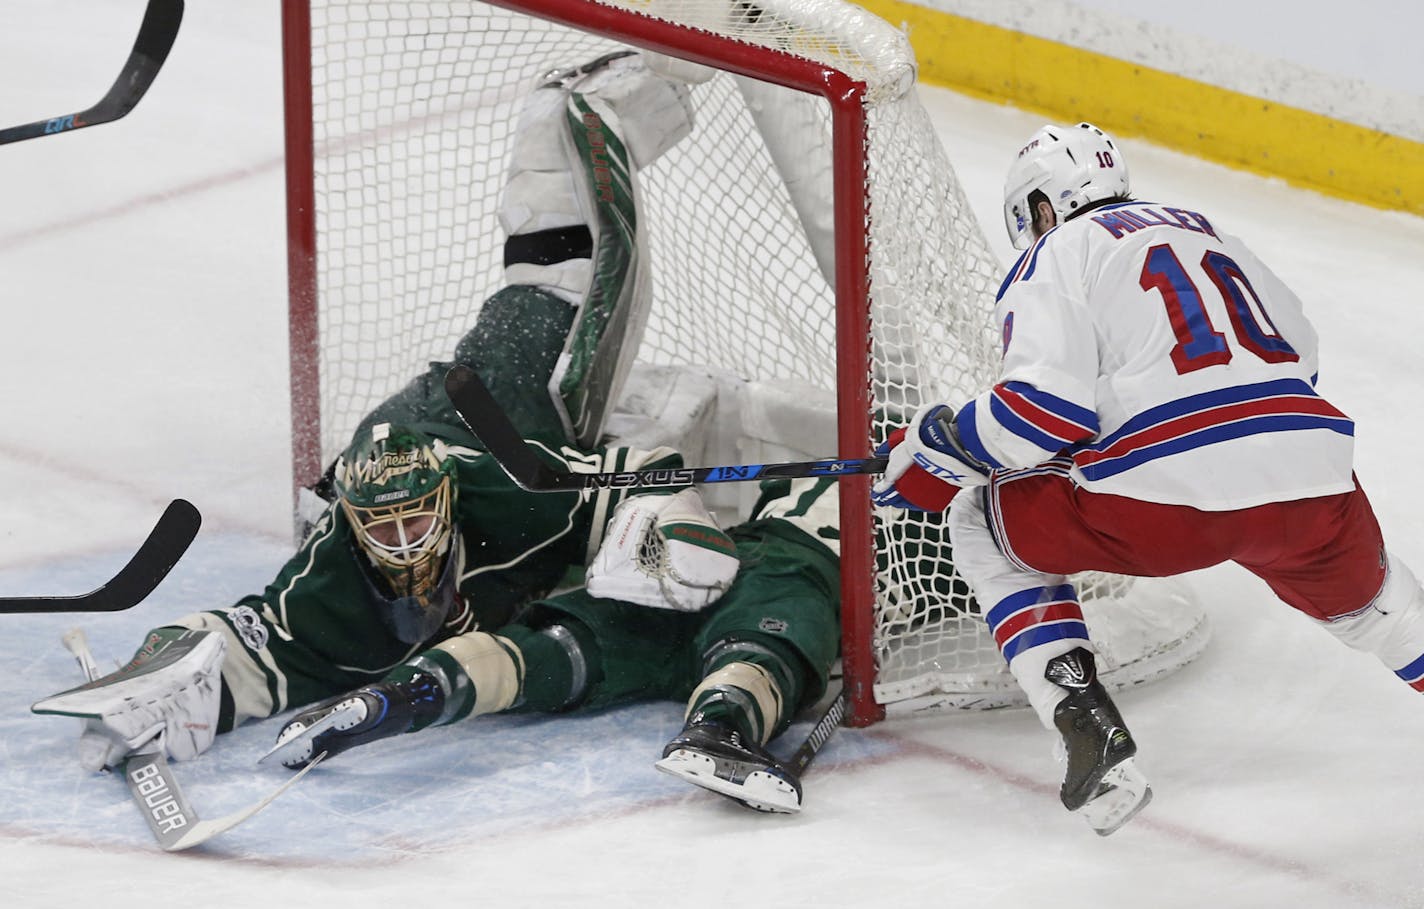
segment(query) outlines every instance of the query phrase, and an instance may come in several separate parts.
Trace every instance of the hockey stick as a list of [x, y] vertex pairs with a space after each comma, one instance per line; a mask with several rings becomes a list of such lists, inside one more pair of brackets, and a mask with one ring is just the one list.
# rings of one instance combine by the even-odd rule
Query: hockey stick
[[184, 0], [150, 0], [132, 50], [114, 83], [99, 102], [85, 110], [0, 130], [0, 145], [101, 124], [119, 119], [131, 112], [150, 87], [174, 44], [184, 9]]
[[110, 581], [88, 593], [76, 596], [0, 597], [0, 613], [111, 612], [129, 609], [147, 597], [167, 575], [194, 539], [201, 524], [201, 516], [193, 505], [183, 499], [175, 499], [169, 505], [150, 534], [133, 557]]
[[460, 416], [513, 481], [523, 489], [534, 492], [560, 492], [585, 489], [674, 486], [695, 483], [740, 482], [775, 478], [828, 477], [883, 473], [887, 458], [831, 459], [786, 463], [643, 470], [586, 474], [558, 470], [545, 463], [523, 437], [474, 371], [466, 366], [457, 364], [450, 369], [445, 378], [446, 391]]
[[805, 739], [794, 754], [782, 764], [799, 779], [810, 766], [815, 757], [841, 724], [844, 718], [847, 704], [843, 688], [836, 692], [834, 697], [808, 733]]
[[[215, 820], [201, 820], [189, 805], [155, 737], [125, 758], [120, 767], [132, 795], [161, 848], [166, 851], [181, 851], [201, 844], [250, 818], [293, 785], [324, 758], [326, 754], [320, 754], [300, 772], [254, 804]], [[76, 627], [62, 635], [63, 644], [76, 658], [88, 682], [97, 681], [101, 673], [82, 629]]]

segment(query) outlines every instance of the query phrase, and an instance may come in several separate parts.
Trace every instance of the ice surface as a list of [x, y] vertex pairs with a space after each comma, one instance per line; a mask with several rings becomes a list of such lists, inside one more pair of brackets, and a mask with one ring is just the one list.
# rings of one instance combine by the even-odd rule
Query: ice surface
[[[1122, 832], [1102, 840], [1059, 807], [1049, 737], [1028, 711], [937, 715], [837, 733], [806, 780], [806, 809], [795, 818], [754, 814], [655, 772], [650, 764], [679, 725], [678, 704], [655, 704], [566, 719], [493, 718], [374, 745], [326, 764], [253, 820], [191, 855], [160, 854], [118, 780], [83, 773], [72, 757], [77, 723], [29, 714], [28, 704], [79, 679], [59, 637], [79, 616], [6, 616], [0, 649], [0, 899], [6, 907], [311, 905], [674, 906], [1135, 907], [1424, 907], [1424, 787], [1417, 783], [1424, 703], [1370, 657], [1350, 651], [1278, 603], [1247, 574], [1229, 566], [1189, 577], [1215, 625], [1209, 652], [1177, 675], [1120, 695], [1157, 798]], [[200, 541], [148, 603], [132, 612], [81, 619], [100, 657], [124, 660], [147, 626], [258, 589], [288, 551], [288, 463], [278, 4], [269, 3], [191, 3], [176, 49], [146, 100], [120, 123], [0, 148], [0, 468], [6, 479], [0, 522], [0, 594], [81, 593], [116, 571], [173, 496], [189, 497], [206, 516]], [[1304, 297], [1322, 335], [1322, 391], [1359, 421], [1358, 465], [1395, 553], [1424, 570], [1424, 524], [1415, 472], [1424, 366], [1416, 338], [1424, 327], [1424, 220], [1342, 203], [1124, 139], [1139, 196], [1204, 211], [1219, 228], [1242, 235]], [[136, 0], [0, 0], [0, 123], [6, 125], [85, 107], [109, 86], [144, 5]], [[1042, 118], [928, 88], [923, 91], [981, 218], [996, 227], [1005, 160]], [[254, 765], [278, 728], [274, 721], [244, 729], [177, 773], [199, 813], [217, 818], [266, 792], [286, 771]]]

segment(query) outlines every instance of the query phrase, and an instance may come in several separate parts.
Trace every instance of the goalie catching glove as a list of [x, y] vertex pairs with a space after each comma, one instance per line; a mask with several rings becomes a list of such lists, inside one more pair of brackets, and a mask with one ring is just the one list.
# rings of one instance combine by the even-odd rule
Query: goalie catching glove
[[948, 405], [939, 404], [919, 411], [908, 426], [896, 430], [875, 450], [878, 456], [888, 456], [887, 468], [882, 478], [872, 486], [872, 499], [876, 505], [923, 511], [944, 511], [962, 487], [986, 485], [991, 469], [968, 453], [959, 438], [953, 411]]
[[41, 700], [32, 706], [33, 713], [79, 717], [86, 721], [79, 748], [81, 765], [92, 771], [117, 766], [133, 752], [155, 739], [166, 755], [174, 760], [190, 760], [207, 749], [215, 738], [219, 718], [221, 682], [220, 671], [226, 649], [225, 640], [217, 633], [170, 627], [153, 630], [133, 658], [124, 667], [97, 680]]
[[713, 603], [731, 586], [739, 567], [735, 544], [706, 509], [699, 494], [691, 488], [672, 495], [642, 495], [629, 498], [618, 506], [608, 524], [604, 540], [587, 573], [587, 590], [592, 596], [622, 600], [646, 606], [689, 612], [698, 611]]

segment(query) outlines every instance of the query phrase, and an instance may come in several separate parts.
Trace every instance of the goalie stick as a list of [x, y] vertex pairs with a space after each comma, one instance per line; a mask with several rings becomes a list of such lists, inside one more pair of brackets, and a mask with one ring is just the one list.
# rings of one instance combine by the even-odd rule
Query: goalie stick
[[[171, 852], [192, 848], [236, 826], [256, 814], [293, 785], [324, 758], [325, 754], [318, 755], [308, 766], [256, 803], [215, 820], [201, 820], [189, 805], [158, 743], [156, 738], [128, 755], [119, 768], [137, 805], [162, 849]], [[88, 682], [100, 679], [101, 672], [81, 628], [74, 628], [62, 635], [63, 644], [76, 658]]]
[[809, 731], [805, 739], [794, 754], [783, 765], [799, 779], [809, 767], [816, 756], [843, 721], [846, 709], [846, 700], [843, 687], [837, 692], [824, 711]]
[[147, 538], [127, 564], [108, 582], [88, 593], [74, 596], [0, 597], [0, 613], [111, 612], [129, 609], [144, 600], [167, 575], [195, 538], [201, 524], [201, 515], [191, 503], [176, 498], [168, 506]]
[[118, 76], [106, 94], [93, 106], [85, 110], [0, 130], [0, 145], [102, 124], [122, 118], [133, 110], [155, 79], [175, 41], [184, 10], [184, 0], [150, 0], [132, 50]]
[[446, 374], [445, 388], [458, 414], [515, 483], [525, 490], [535, 492], [560, 492], [585, 489], [678, 486], [696, 483], [740, 482], [777, 478], [828, 477], [883, 473], [888, 459], [881, 457], [672, 469], [659, 469], [598, 473], [576, 473], [558, 470], [545, 463], [524, 439], [475, 372], [467, 366], [456, 364]]

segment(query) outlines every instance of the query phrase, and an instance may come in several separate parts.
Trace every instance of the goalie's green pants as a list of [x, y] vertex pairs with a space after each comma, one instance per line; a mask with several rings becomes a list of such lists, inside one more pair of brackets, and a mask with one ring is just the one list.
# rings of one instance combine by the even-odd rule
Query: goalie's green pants
[[[567, 664], [536, 631], [553, 623], [572, 627], [589, 653], [589, 685], [575, 708], [596, 708], [636, 699], [686, 700], [708, 671], [707, 659], [726, 643], [749, 645], [734, 651], [753, 663], [779, 662], [785, 670], [775, 672], [785, 704], [793, 706], [782, 721], [822, 696], [838, 649], [840, 592], [837, 558], [826, 545], [786, 519], [769, 519], [740, 524], [731, 530], [743, 567], [729, 591], [713, 605], [695, 614], [659, 609], [589, 596], [582, 588], [537, 602], [514, 624], [499, 631], [522, 648], [526, 661], [523, 709], [558, 710], [568, 695]], [[836, 496], [834, 483], [826, 480], [816, 493]]]

